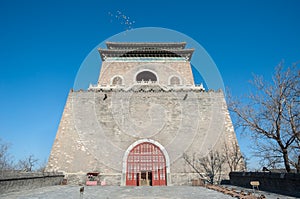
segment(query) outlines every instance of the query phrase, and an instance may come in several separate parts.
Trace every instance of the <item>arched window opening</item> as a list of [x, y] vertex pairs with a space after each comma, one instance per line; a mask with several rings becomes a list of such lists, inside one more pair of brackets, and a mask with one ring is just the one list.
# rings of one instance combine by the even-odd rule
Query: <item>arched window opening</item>
[[179, 77], [175, 76], [174, 76], [170, 78], [170, 85], [180, 85], [180, 81]]
[[122, 83], [122, 78], [118, 76], [116, 77], [114, 77], [112, 81], [112, 85], [114, 86], [118, 85], [122, 85], [123, 81]]
[[155, 74], [149, 71], [143, 71], [139, 73], [136, 77], [136, 81], [149, 81], [156, 82], [157, 80], [157, 78]]

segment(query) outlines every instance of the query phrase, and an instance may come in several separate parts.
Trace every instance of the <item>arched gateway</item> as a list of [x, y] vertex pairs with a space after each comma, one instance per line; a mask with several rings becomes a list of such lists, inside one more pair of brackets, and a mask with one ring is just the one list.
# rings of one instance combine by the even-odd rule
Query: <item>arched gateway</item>
[[166, 151], [163, 146], [155, 141], [147, 139], [143, 139], [145, 140], [140, 140], [136, 142], [129, 147], [125, 153], [123, 163], [123, 184], [127, 186], [162, 186], [167, 185], [167, 179], [169, 172], [169, 158]]

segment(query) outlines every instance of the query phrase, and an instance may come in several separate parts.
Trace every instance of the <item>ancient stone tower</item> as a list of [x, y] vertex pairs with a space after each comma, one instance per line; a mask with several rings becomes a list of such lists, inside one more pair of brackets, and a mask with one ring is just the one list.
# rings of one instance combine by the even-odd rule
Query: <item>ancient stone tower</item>
[[[87, 172], [99, 172], [101, 181], [111, 185], [130, 185], [134, 186], [143, 185], [181, 185], [191, 183], [191, 179], [200, 177], [184, 159], [183, 154], [195, 155], [203, 157], [213, 150], [224, 154], [224, 145], [230, 151], [238, 144], [222, 91], [205, 91], [202, 85], [195, 86], [190, 62], [194, 49], [185, 49], [185, 43], [129, 43], [107, 42], [107, 49], [99, 49], [102, 61], [102, 66], [97, 85], [91, 85], [87, 91], [70, 91], [53, 146], [47, 167], [47, 171], [62, 171], [66, 174], [68, 181], [76, 183], [84, 181]], [[229, 168], [224, 164], [222, 174], [228, 174]]]

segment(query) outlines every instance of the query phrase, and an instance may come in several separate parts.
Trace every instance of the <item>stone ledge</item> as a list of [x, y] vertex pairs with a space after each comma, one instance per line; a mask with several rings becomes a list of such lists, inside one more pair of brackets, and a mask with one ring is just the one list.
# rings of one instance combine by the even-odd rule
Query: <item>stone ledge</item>
[[55, 177], [64, 177], [64, 174], [61, 172], [54, 173], [52, 172], [18, 172], [14, 173], [15, 172], [11, 173], [5, 173], [1, 176], [0, 177], [0, 181], [6, 181], [21, 180], [35, 178]]

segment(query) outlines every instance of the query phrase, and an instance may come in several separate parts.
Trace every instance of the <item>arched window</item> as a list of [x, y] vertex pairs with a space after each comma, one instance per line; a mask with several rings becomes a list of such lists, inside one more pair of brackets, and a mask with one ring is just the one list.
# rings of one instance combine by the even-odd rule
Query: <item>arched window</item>
[[139, 73], [136, 77], [136, 81], [151, 81], [156, 82], [157, 80], [157, 78], [155, 74], [149, 71], [143, 71]]
[[180, 81], [179, 77], [176, 76], [172, 76], [169, 81], [169, 84], [172, 85], [180, 85], [181, 84]]
[[122, 85], [123, 81], [122, 83], [122, 78], [119, 76], [115, 76], [117, 77], [114, 77], [111, 84], [114, 86], [117, 85]]

